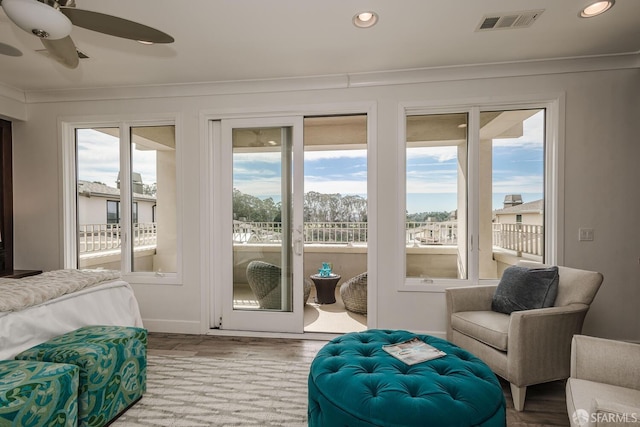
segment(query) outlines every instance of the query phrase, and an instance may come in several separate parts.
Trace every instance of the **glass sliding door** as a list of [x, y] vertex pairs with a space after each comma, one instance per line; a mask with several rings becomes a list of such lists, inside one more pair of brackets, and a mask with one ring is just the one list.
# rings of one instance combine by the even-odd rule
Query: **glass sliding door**
[[302, 332], [303, 293], [302, 282], [302, 179], [295, 180], [298, 174], [302, 178], [302, 121], [298, 118], [242, 119], [222, 121], [222, 139], [223, 197], [230, 203], [220, 206], [220, 216], [225, 230], [221, 261], [217, 266], [224, 269], [222, 327], [226, 329], [261, 331]]
[[[365, 330], [367, 326], [367, 276], [363, 279], [352, 280], [367, 274], [369, 240], [368, 213], [367, 114], [353, 114], [349, 115], [307, 116], [304, 120], [304, 243], [304, 257], [305, 277], [316, 274], [325, 262], [331, 266], [332, 272], [340, 276], [334, 291], [336, 303], [332, 305], [313, 305], [319, 301], [317, 288], [312, 287], [305, 317], [305, 332], [342, 333]], [[347, 285], [352, 291], [341, 293], [341, 286], [350, 281], [355, 284]], [[326, 285], [322, 295], [328, 296], [327, 288], [332, 289], [332, 285]]]

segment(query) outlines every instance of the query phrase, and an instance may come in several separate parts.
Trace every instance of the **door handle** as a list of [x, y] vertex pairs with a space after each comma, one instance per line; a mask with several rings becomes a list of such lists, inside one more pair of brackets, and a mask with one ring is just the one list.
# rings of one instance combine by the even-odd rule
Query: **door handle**
[[294, 251], [296, 255], [301, 256], [302, 254], [302, 239], [296, 239], [294, 242]]

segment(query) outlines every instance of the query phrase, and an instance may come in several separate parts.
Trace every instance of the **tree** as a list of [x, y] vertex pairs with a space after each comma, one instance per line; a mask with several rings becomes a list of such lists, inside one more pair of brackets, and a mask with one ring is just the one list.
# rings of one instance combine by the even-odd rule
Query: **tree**
[[407, 214], [406, 217], [407, 221], [414, 222], [425, 222], [429, 221], [434, 222], [440, 222], [449, 221], [451, 218], [451, 213], [442, 211], [431, 211], [429, 212], [424, 212], [411, 214]]
[[280, 208], [280, 203], [275, 203], [273, 199], [269, 198], [262, 200], [257, 197], [243, 193], [237, 189], [233, 189], [233, 198], [232, 198], [234, 218], [249, 222], [271, 222], [276, 221], [281, 217]]
[[[303, 218], [305, 222], [367, 222], [367, 200], [361, 196], [355, 195], [326, 194], [315, 192], [309, 192], [304, 194], [304, 207]], [[263, 199], [243, 193], [237, 189], [233, 190], [233, 210], [235, 219], [251, 222], [281, 222], [281, 202], [276, 203], [272, 198]]]
[[157, 183], [152, 183], [154, 184], [143, 184], [142, 188], [143, 190], [143, 194], [155, 197], [157, 193]]

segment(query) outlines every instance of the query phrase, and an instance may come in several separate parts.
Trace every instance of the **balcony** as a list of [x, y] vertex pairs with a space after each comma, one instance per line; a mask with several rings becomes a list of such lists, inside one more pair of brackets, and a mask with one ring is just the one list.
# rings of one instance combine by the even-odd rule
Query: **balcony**
[[[85, 224], [79, 226], [78, 236], [79, 268], [95, 268], [120, 269], [120, 259], [122, 239], [122, 232], [120, 224]], [[156, 252], [157, 236], [157, 223], [134, 223], [133, 228], [133, 239], [134, 255], [137, 265], [151, 265], [153, 256]]]
[[[351, 270], [361, 272], [366, 270], [366, 261], [368, 230], [366, 222], [308, 222], [304, 224], [305, 262], [311, 275], [315, 270], [316, 266], [325, 261], [352, 266]], [[444, 261], [457, 253], [457, 222], [453, 221], [443, 222], [407, 222], [405, 232], [408, 255], [419, 254], [439, 255], [442, 259], [442, 269], [452, 271], [456, 269], [455, 260]], [[494, 259], [497, 255], [509, 256], [517, 258], [542, 259], [544, 244], [543, 225], [493, 223], [492, 228]], [[78, 244], [80, 258], [85, 264], [96, 265], [89, 260], [99, 259], [103, 262], [111, 255], [114, 262], [119, 262], [122, 229], [119, 224], [86, 224], [79, 227]], [[235, 250], [251, 257], [250, 252], [273, 253], [274, 258], [279, 255], [278, 245], [282, 242], [281, 222], [249, 222], [235, 221], [233, 225], [233, 238]], [[133, 227], [133, 241], [136, 257], [153, 255], [157, 240], [157, 223], [136, 223]]]
[[[304, 277], [315, 274], [324, 261], [332, 263], [334, 271], [342, 276], [341, 283], [367, 270], [368, 231], [366, 222], [309, 222], [304, 224]], [[407, 272], [410, 277], [423, 277], [456, 279], [459, 273], [458, 227], [455, 221], [440, 222], [407, 222], [405, 230]], [[280, 222], [252, 222], [234, 221], [233, 228], [234, 268], [234, 306], [243, 309], [258, 309], [258, 304], [248, 286], [246, 276], [246, 266], [252, 260], [258, 259], [279, 265], [281, 258], [282, 230]], [[539, 225], [494, 223], [492, 227], [492, 245], [491, 263], [496, 264], [496, 277], [505, 268], [523, 258], [541, 261], [543, 252], [543, 227]], [[89, 224], [80, 226], [78, 240], [80, 268], [101, 268], [120, 269], [122, 230], [118, 224]], [[154, 223], [140, 223], [133, 226], [134, 254], [136, 265], [151, 263], [156, 251], [158, 225]], [[345, 315], [342, 303], [336, 295], [340, 304], [315, 307], [315, 309]], [[355, 319], [366, 328], [366, 318]]]

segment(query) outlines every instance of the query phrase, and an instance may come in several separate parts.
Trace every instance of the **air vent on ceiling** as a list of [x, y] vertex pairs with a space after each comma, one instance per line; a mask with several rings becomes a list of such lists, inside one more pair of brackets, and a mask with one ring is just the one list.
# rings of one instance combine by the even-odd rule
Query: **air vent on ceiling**
[[539, 10], [520, 12], [505, 13], [499, 14], [485, 15], [477, 27], [476, 31], [481, 31], [503, 29], [525, 28], [531, 26], [536, 19], [543, 13], [544, 9]]

